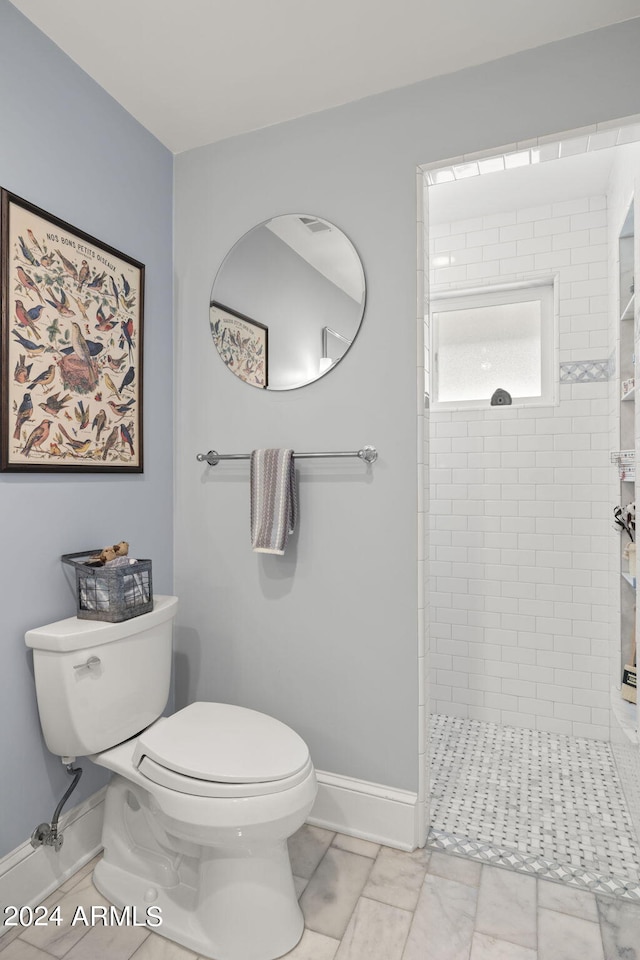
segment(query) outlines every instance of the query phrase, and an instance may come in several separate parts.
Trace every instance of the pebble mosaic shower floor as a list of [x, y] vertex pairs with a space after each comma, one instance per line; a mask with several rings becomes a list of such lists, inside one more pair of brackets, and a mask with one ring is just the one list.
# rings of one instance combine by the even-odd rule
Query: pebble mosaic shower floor
[[593, 890], [640, 901], [640, 845], [635, 833], [609, 743], [441, 715], [431, 715], [431, 828], [428, 846]]

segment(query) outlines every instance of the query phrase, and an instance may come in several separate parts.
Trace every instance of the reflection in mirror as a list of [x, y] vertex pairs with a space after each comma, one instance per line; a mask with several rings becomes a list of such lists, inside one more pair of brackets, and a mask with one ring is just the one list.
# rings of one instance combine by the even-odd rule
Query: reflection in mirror
[[210, 302], [210, 324], [215, 346], [226, 365], [235, 375], [254, 386], [271, 390], [293, 389], [315, 381], [339, 363], [355, 339], [363, 317], [365, 301], [365, 278], [360, 258], [348, 238], [335, 226], [320, 218], [303, 215], [287, 215], [274, 218], [253, 228], [236, 243], [224, 260], [214, 281]]

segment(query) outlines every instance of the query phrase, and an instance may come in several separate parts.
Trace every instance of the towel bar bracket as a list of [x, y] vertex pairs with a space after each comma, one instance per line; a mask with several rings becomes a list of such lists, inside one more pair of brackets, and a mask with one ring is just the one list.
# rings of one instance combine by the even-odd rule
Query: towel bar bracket
[[357, 452], [358, 457], [368, 464], [376, 461], [378, 457], [378, 453], [375, 447], [370, 446], [366, 446]]
[[198, 462], [206, 462], [210, 466], [214, 466], [218, 464], [220, 459], [219, 455], [217, 451], [211, 450], [207, 454], [199, 453], [196, 458]]
[[[369, 464], [374, 463], [378, 457], [378, 453], [375, 447], [368, 445], [356, 451], [322, 452], [298, 453], [294, 453], [294, 458], [298, 459], [302, 458], [306, 459], [313, 458], [336, 458], [353, 457], [358, 458]], [[215, 466], [222, 460], [248, 460], [252, 456], [249, 454], [220, 454], [214, 450], [210, 450], [207, 454], [201, 453], [197, 454], [196, 458], [198, 462], [205, 462], [210, 466]]]

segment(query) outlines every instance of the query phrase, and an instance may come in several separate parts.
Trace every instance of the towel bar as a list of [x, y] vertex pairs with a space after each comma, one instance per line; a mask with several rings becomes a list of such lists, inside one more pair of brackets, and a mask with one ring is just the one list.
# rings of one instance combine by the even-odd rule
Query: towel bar
[[[361, 449], [356, 451], [328, 452], [308, 452], [294, 453], [294, 459], [323, 458], [336, 458], [354, 457], [362, 460], [369, 465], [378, 459], [378, 453], [376, 448], [372, 446], [365, 446]], [[249, 460], [252, 454], [219, 454], [216, 450], [212, 450], [205, 454], [201, 453], [197, 454], [196, 459], [200, 462], [206, 462], [211, 466], [215, 466], [222, 460]]]

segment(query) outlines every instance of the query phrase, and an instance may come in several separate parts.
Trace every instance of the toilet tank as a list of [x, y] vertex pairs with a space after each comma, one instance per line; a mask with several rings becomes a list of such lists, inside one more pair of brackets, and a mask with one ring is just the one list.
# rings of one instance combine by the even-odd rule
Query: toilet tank
[[167, 702], [170, 684], [172, 655], [172, 629], [178, 602], [176, 597], [156, 596], [152, 612], [118, 623], [84, 620], [73, 617], [28, 631], [25, 636], [26, 646], [33, 648], [36, 693], [41, 724], [47, 746], [52, 753], [65, 757], [89, 755], [112, 747], [137, 734], [160, 716]]

